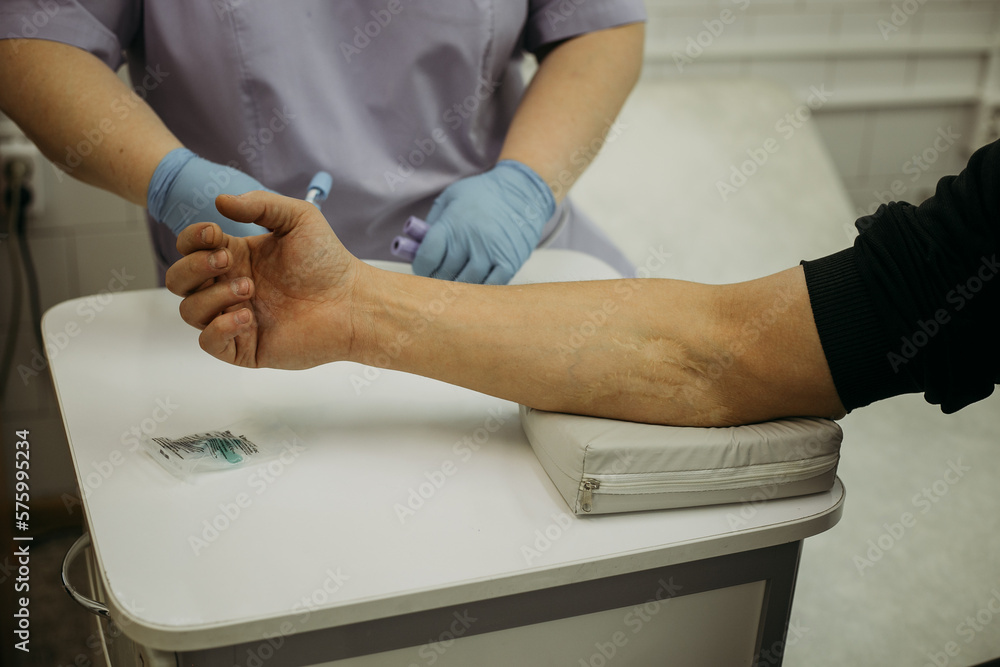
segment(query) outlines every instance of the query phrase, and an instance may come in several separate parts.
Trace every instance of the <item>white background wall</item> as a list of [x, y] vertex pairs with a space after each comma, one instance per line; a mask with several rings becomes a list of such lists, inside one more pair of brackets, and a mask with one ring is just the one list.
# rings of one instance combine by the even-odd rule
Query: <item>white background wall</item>
[[[804, 98], [815, 85], [833, 94], [816, 114], [815, 123], [824, 138], [858, 214], [871, 212], [895, 180], [902, 182], [893, 198], [917, 203], [928, 196], [939, 177], [961, 169], [972, 149], [997, 137], [994, 115], [1000, 104], [997, 65], [999, 3], [994, 1], [902, 0], [887, 2], [879, 0], [646, 0], [649, 13], [646, 77], [719, 77], [752, 76], [772, 79], [790, 86]], [[937, 155], [933, 145], [939, 130], [949, 131], [961, 137], [946, 151]], [[926, 167], [913, 161], [927, 151]], [[977, 132], [980, 118], [991, 121]]]

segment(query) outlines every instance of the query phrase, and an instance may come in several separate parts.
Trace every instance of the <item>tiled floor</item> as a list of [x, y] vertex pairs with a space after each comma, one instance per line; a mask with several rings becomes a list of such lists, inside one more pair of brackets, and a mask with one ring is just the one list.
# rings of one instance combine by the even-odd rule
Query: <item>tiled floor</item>
[[1000, 655], [1000, 582], [1000, 494], [996, 479], [1000, 461], [1000, 396], [995, 395], [954, 415], [945, 415], [918, 396], [899, 397], [855, 412], [842, 421], [845, 437], [839, 474], [848, 491], [843, 517], [835, 529], [806, 541], [793, 613], [795, 621], [810, 630], [788, 653], [788, 665], [973, 665]]

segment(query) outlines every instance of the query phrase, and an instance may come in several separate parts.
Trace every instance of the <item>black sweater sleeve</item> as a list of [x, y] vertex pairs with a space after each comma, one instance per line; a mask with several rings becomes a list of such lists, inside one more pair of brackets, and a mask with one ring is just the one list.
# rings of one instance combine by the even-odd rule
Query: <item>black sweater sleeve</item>
[[822, 344], [840, 399], [848, 411], [897, 394], [923, 392], [927, 401], [950, 413], [990, 395], [1000, 379], [1000, 264], [997, 257], [1000, 232], [1000, 141], [979, 149], [959, 176], [940, 179], [934, 196], [918, 207], [900, 201], [881, 206], [874, 214], [857, 220], [858, 235], [853, 247], [822, 259], [803, 263], [811, 304]]

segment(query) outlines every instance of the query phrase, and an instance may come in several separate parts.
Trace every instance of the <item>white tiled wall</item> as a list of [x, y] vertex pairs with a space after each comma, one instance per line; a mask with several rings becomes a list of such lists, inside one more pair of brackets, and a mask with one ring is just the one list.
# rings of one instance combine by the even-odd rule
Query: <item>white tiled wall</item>
[[[858, 215], [870, 212], [895, 182], [902, 194], [891, 198], [918, 202], [930, 194], [939, 177], [959, 171], [974, 148], [995, 137], [983, 134], [977, 121], [980, 111], [989, 118], [991, 109], [979, 106], [982, 99], [996, 99], [1000, 76], [989, 64], [1000, 48], [1000, 2], [977, 0], [913, 0], [909, 2], [874, 0], [645, 0], [650, 13], [645, 77], [714, 77], [755, 76], [778, 80], [804, 97], [812, 86], [824, 86], [833, 96], [812, 118], [827, 144]], [[949, 130], [961, 138], [918, 174], [904, 174], [912, 159], [931, 148], [938, 130]], [[678, 56], [694, 54], [693, 63], [678, 62]]]

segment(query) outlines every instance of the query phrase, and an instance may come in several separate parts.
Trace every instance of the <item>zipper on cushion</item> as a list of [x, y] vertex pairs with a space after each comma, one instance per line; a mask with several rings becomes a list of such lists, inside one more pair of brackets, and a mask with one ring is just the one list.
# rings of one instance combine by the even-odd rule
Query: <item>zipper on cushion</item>
[[759, 465], [746, 468], [676, 471], [648, 473], [591, 475], [582, 479], [580, 486], [581, 496], [581, 507], [585, 513], [592, 511], [593, 497], [595, 490], [600, 494], [636, 494], [656, 492], [703, 491], [723, 490], [770, 482], [788, 483], [805, 480], [831, 470], [837, 465], [839, 454], [833, 453], [814, 459], [806, 466], [802, 461], [780, 462]]

